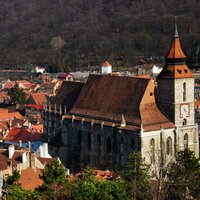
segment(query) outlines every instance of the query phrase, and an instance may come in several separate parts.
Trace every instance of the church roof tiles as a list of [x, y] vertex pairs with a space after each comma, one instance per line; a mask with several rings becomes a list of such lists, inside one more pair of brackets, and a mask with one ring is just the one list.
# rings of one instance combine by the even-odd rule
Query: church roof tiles
[[107, 122], [117, 123], [119, 127], [121, 123], [122, 112], [126, 121], [126, 125], [123, 129], [133, 126], [135, 130], [143, 124], [153, 124], [155, 127], [155, 124], [160, 124], [156, 127], [159, 127], [164, 124], [166, 124], [171, 127], [173, 127], [173, 125], [161, 112], [158, 108], [155, 101], [154, 91], [155, 87], [154, 83], [152, 79], [142, 78], [138, 78], [117, 76], [101, 75], [90, 75], [79, 96], [73, 108], [69, 113], [69, 115], [74, 115], [77, 121], [77, 115], [80, 119], [82, 117], [90, 119], [104, 121], [104, 125], [106, 121]]

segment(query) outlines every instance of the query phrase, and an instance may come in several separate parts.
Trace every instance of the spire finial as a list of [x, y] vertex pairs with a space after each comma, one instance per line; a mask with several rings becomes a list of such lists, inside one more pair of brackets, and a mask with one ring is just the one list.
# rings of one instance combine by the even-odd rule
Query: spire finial
[[175, 16], [174, 30], [174, 37], [179, 37], [178, 32], [177, 25], [176, 20], [177, 22], [177, 16]]

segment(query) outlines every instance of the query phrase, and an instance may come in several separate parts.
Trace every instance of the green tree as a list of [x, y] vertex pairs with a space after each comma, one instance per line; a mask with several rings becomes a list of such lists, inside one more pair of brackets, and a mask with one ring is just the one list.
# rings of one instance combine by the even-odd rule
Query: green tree
[[55, 58], [55, 64], [57, 65], [58, 69], [59, 72], [63, 72], [64, 71], [64, 67], [63, 64], [64, 66], [63, 56], [61, 50], [61, 49], [65, 44], [65, 40], [60, 36], [56, 36], [58, 37], [53, 37], [50, 42], [50, 44], [55, 50], [56, 48], [57, 58], [56, 60]]
[[167, 190], [166, 199], [175, 199], [179, 200], [194, 199], [200, 199], [200, 166], [199, 159], [195, 157], [195, 156], [194, 152], [193, 152], [188, 149], [183, 150], [185, 151], [180, 151], [177, 156], [176, 160], [171, 166], [169, 170], [168, 177], [168, 184], [166, 185], [168, 189]]
[[11, 99], [11, 103], [17, 105], [22, 105], [26, 103], [26, 96], [22, 89], [20, 88], [19, 87], [17, 83], [16, 83], [14, 87], [8, 90], [8, 95], [9, 95]]
[[11, 200], [19, 200], [34, 199], [33, 196], [34, 198], [33, 192], [29, 192], [23, 189], [19, 183], [18, 182], [20, 176], [19, 172], [15, 170], [12, 175], [8, 175], [4, 183], [3, 190], [6, 191], [6, 199]]
[[72, 200], [100, 200], [104, 199], [109, 200], [119, 200], [123, 199], [124, 200], [128, 200], [130, 199], [130, 195], [128, 194], [126, 184], [121, 178], [117, 180], [100, 180], [96, 179], [95, 175], [95, 171], [91, 168], [87, 167], [84, 172], [80, 174], [80, 175], [72, 184]]
[[38, 188], [37, 191], [40, 192], [41, 196], [48, 199], [66, 199], [70, 196], [70, 192], [69, 183], [66, 175], [64, 166], [57, 160], [53, 160], [50, 165], [46, 167], [43, 171], [42, 175], [39, 177], [44, 181], [43, 185]]
[[149, 165], [145, 164], [141, 156], [141, 153], [139, 152], [133, 151], [128, 155], [127, 167], [124, 174], [125, 178], [126, 181], [128, 182], [131, 194], [133, 198], [138, 200], [139, 199], [144, 200], [152, 199], [152, 193], [149, 181]]

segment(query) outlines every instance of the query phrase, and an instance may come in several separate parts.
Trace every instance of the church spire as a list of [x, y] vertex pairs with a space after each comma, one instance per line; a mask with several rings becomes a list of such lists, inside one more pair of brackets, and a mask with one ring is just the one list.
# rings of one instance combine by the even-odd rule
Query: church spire
[[[185, 54], [184, 54], [182, 49], [181, 47], [180, 40], [178, 32], [178, 30], [176, 22], [175, 21], [174, 30], [174, 36], [172, 37], [170, 49], [166, 58], [169, 59], [171, 59], [168, 61], [172, 61], [170, 60], [173, 59], [181, 59], [183, 60], [178, 60], [179, 62], [181, 61], [181, 65], [183, 63], [185, 58], [186, 58]], [[178, 64], [177, 61], [177, 60], [176, 60], [176, 64]], [[171, 65], [171, 62], [170, 63]]]
[[192, 73], [188, 67], [187, 66], [185, 62], [186, 57], [181, 47], [176, 20], [176, 18], [175, 17], [174, 30], [174, 35], [172, 36], [170, 48], [166, 57], [166, 64], [161, 72], [158, 76], [158, 78], [188, 78], [192, 77]]

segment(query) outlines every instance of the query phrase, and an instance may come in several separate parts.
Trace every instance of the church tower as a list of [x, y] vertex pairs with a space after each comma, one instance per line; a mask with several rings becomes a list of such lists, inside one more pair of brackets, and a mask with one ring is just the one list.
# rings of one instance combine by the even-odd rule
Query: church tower
[[182, 50], [178, 33], [177, 26], [175, 23], [174, 37], [172, 37], [170, 49], [166, 57], [166, 63], [163, 69], [159, 75], [157, 79], [158, 83], [158, 102], [162, 110], [171, 121], [178, 127], [185, 125], [195, 125], [194, 114], [194, 79], [192, 73], [188, 67], [185, 62], [186, 57]]

